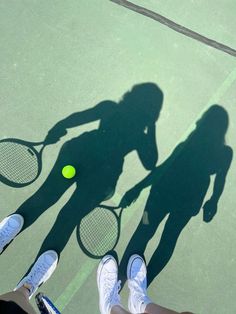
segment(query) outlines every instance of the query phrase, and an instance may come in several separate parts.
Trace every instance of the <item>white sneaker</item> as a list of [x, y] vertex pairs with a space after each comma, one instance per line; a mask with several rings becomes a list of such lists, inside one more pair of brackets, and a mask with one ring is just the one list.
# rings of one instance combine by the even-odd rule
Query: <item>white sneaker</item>
[[28, 275], [21, 280], [18, 284], [14, 291], [18, 289], [24, 285], [27, 285], [27, 287], [31, 287], [29, 289], [30, 294], [29, 297], [30, 299], [32, 296], [39, 287], [50, 278], [55, 269], [57, 265], [58, 260], [58, 256], [56, 252], [52, 250], [48, 250], [41, 255], [40, 256], [35, 263], [32, 268]]
[[144, 260], [138, 255], [136, 254], [131, 256], [128, 263], [127, 270], [128, 286], [130, 291], [128, 303], [129, 311], [134, 314], [140, 313], [144, 313], [147, 305], [148, 304], [153, 302], [148, 298], [147, 293], [147, 271], [146, 266]]
[[113, 256], [106, 255], [101, 261], [98, 267], [97, 274], [97, 282], [99, 294], [99, 306], [101, 314], [110, 314], [111, 308], [115, 305], [121, 306], [119, 293], [120, 287], [120, 281], [118, 281], [118, 267], [116, 261]]
[[21, 230], [23, 226], [24, 222], [24, 220], [22, 216], [18, 214], [12, 214], [4, 219], [0, 224], [0, 254], [1, 254], [5, 246], [10, 243]]

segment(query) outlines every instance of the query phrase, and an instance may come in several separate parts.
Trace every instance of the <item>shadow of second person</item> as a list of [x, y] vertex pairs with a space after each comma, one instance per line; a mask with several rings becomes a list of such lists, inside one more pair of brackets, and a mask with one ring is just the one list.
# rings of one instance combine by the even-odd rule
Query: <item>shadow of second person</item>
[[[231, 163], [233, 153], [231, 148], [225, 144], [225, 136], [227, 131], [229, 118], [225, 109], [218, 105], [213, 105], [207, 110], [196, 124], [195, 130], [189, 135], [187, 139], [176, 147], [170, 156], [163, 164], [159, 166], [133, 188], [126, 193], [121, 202], [122, 206], [127, 206], [136, 200], [141, 191], [147, 186], [151, 186], [150, 193], [145, 207], [143, 216], [126, 249], [121, 262], [122, 277], [125, 276], [124, 272], [125, 266], [130, 255], [136, 253], [143, 255], [149, 241], [153, 236], [162, 220], [168, 215], [159, 244], [155, 250], [148, 264], [148, 283], [150, 284], [166, 265], [170, 259], [174, 251], [179, 236], [184, 228], [193, 216], [197, 215], [203, 206], [203, 218], [205, 222], [210, 222], [216, 214], [218, 201], [223, 191], [227, 173]], [[203, 204], [206, 193], [210, 183], [210, 176], [215, 175], [213, 191], [210, 199]]]

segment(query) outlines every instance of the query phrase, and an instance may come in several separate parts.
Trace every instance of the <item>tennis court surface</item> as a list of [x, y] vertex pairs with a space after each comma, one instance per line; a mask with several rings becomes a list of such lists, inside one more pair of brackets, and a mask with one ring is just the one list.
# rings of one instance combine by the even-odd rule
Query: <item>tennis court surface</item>
[[[136, 85], [151, 82], [160, 88], [165, 98], [156, 125], [156, 141], [158, 149], [158, 166], [170, 157], [170, 162], [164, 170], [165, 183], [159, 179], [161, 193], [172, 191], [170, 204], [174, 207], [173, 190], [169, 184], [186, 181], [190, 169], [195, 175], [203, 164], [211, 168], [211, 180], [204, 196], [203, 204], [212, 196], [216, 171], [222, 167], [217, 163], [209, 164], [213, 154], [210, 141], [208, 149], [199, 150], [199, 159], [195, 149], [186, 159], [180, 159], [183, 167], [179, 169], [173, 152], [180, 142], [186, 142], [197, 123], [213, 104], [218, 104], [229, 119], [225, 137], [226, 144], [235, 150], [236, 118], [236, 36], [235, 1], [174, 1], [165, 0], [99, 1], [24, 1], [0, 1], [1, 82], [0, 87], [1, 109], [0, 138], [16, 138], [31, 142], [42, 142], [51, 128], [72, 114], [90, 109], [102, 102], [110, 100], [100, 107], [106, 118], [106, 127], [115, 129], [117, 121], [110, 115], [111, 107]], [[42, 157], [42, 172], [34, 182], [19, 189], [0, 182], [0, 220], [12, 213], [38, 191], [52, 170], [63, 144], [74, 139], [79, 136], [82, 149], [77, 152], [82, 159], [78, 161], [78, 182], [67, 187], [54, 204], [46, 204], [49, 208], [33, 223], [13, 241], [0, 257], [0, 294], [12, 290], [31, 265], [60, 212], [75, 194], [73, 206], [77, 206], [77, 187], [83, 201], [91, 203], [99, 193], [95, 189], [109, 183], [104, 198], [113, 194], [112, 198], [106, 200], [106, 205], [117, 206], [124, 194], [150, 173], [141, 162], [142, 157], [134, 150], [122, 154], [123, 164], [119, 164], [121, 149], [127, 141], [127, 137], [134, 138], [136, 110], [126, 112], [124, 121], [129, 128], [118, 131], [126, 137], [114, 135], [110, 150], [95, 139], [92, 149], [86, 133], [98, 129], [101, 118], [94, 113], [93, 119], [84, 118], [73, 127], [67, 128], [67, 134], [54, 144], [45, 147]], [[159, 304], [177, 311], [191, 311], [198, 314], [236, 314], [235, 296], [236, 288], [235, 230], [236, 224], [235, 200], [236, 166], [234, 157], [227, 172], [226, 182], [219, 200], [217, 213], [209, 223], [203, 222], [203, 209], [199, 210], [185, 225], [180, 234], [174, 250], [160, 273], [153, 278], [148, 290], [151, 298]], [[51, 298], [64, 314], [86, 313], [99, 313], [96, 274], [99, 259], [93, 258], [83, 251], [77, 241], [77, 229], [73, 228], [63, 248], [57, 269], [50, 280], [39, 289]], [[123, 211], [120, 237], [115, 250], [120, 261], [143, 215], [143, 211], [150, 194], [150, 186], [143, 189], [136, 202]], [[170, 212], [160, 224], [146, 247], [145, 256], [148, 263], [157, 248]], [[208, 124], [200, 140], [217, 137], [222, 128], [220, 123]], [[66, 217], [55, 239], [55, 246], [59, 246], [73, 219]], [[58, 192], [59, 181], [54, 178], [45, 199]], [[192, 185], [191, 194], [193, 198], [204, 189], [190, 180], [186, 188]], [[179, 29], [174, 29], [159, 22], [160, 15], [177, 24]], [[198, 39], [182, 34], [180, 25], [198, 34]], [[127, 285], [121, 292], [122, 304], [127, 305]], [[172, 240], [172, 231], [176, 233], [177, 220], [170, 229], [166, 238]], [[36, 200], [26, 209], [33, 212], [39, 204]], [[182, 199], [190, 200], [190, 194], [183, 192], [184, 184], [181, 188]], [[113, 162], [104, 167], [104, 157], [109, 155]], [[70, 163], [70, 153], [65, 156], [65, 164]], [[188, 210], [188, 203], [183, 202], [183, 210]], [[80, 185], [80, 174], [86, 183]], [[140, 240], [147, 235], [140, 234]], [[166, 249], [171, 246], [167, 240]], [[146, 226], [150, 223], [146, 218]]]

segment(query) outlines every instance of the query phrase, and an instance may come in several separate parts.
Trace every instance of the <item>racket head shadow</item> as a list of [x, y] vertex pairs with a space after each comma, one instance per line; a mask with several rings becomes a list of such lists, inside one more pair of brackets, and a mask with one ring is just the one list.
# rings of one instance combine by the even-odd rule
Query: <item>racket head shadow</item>
[[34, 146], [40, 145], [44, 142], [36, 143], [27, 142], [19, 139], [11, 138], [0, 140], [0, 181], [7, 185], [17, 188], [26, 186], [34, 182], [38, 177], [41, 172], [42, 168], [42, 162], [41, 157], [44, 146], [42, 147], [40, 151], [37, 151]]
[[77, 228], [77, 239], [80, 246], [83, 252], [88, 256], [92, 258], [99, 259], [115, 248], [118, 242], [120, 234], [120, 220], [118, 216], [114, 211], [118, 207], [111, 207], [100, 205], [86, 215], [80, 222]]

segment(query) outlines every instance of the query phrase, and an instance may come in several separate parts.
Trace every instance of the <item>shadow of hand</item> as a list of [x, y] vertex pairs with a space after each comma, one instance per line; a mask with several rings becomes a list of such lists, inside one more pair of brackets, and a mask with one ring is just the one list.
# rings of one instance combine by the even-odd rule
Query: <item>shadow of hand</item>
[[53, 144], [58, 142], [60, 139], [62, 137], [67, 134], [67, 130], [63, 128], [60, 128], [56, 126], [52, 128], [48, 133], [45, 140], [45, 143], [49, 144]]
[[137, 187], [133, 187], [133, 188], [126, 192], [122, 199], [121, 200], [119, 205], [121, 208], [125, 208], [129, 206], [136, 201], [141, 191]]
[[207, 223], [211, 221], [215, 215], [217, 211], [217, 203], [211, 200], [208, 200], [203, 206], [203, 221]]

